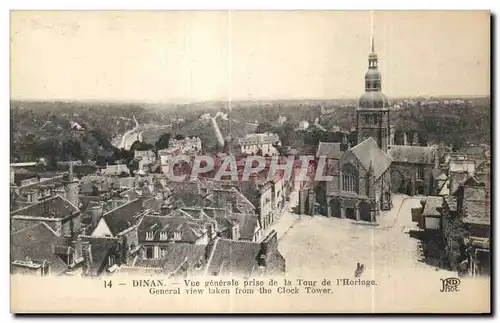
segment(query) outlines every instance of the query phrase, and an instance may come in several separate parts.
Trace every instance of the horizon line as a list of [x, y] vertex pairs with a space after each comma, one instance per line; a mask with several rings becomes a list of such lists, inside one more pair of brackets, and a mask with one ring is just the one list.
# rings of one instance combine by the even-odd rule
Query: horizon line
[[[247, 98], [228, 100], [221, 99], [201, 100], [181, 100], [183, 99], [166, 101], [158, 100], [131, 100], [109, 99], [37, 99], [31, 98], [27, 99], [21, 98], [10, 98], [10, 102], [27, 102], [34, 103], [38, 102], [43, 103], [94, 103], [117, 104], [150, 104], [159, 105], [163, 104], [168, 105], [182, 105], [210, 103], [244, 102], [254, 102], [269, 101], [273, 102], [284, 101], [323, 101], [346, 100], [359, 100], [359, 97], [334, 97], [328, 98], [307, 97], [303, 98]], [[450, 98], [490, 98], [492, 94], [481, 94], [473, 95], [474, 94], [463, 95], [441, 94], [443, 95], [408, 95], [394, 96], [391, 100], [395, 100], [423, 98], [437, 98], [441, 99]]]

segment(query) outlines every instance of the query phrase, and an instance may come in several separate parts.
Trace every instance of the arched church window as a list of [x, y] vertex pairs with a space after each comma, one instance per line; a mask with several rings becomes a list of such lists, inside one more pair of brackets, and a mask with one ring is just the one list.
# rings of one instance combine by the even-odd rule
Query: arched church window
[[356, 170], [352, 165], [348, 164], [342, 168], [342, 187], [343, 191], [356, 192], [358, 191], [358, 174]]

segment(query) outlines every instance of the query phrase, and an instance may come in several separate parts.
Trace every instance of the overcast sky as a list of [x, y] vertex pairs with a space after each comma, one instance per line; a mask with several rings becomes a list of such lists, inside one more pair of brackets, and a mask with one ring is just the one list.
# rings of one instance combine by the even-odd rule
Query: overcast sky
[[[105, 100], [167, 102], [180, 101], [317, 98], [359, 97], [364, 90], [364, 77], [370, 45], [370, 12], [301, 11], [221, 12], [89, 12], [15, 12], [11, 14], [11, 95], [13, 99]], [[489, 95], [490, 19], [488, 12], [402, 12], [374, 12], [374, 32], [384, 91], [389, 97], [435, 95]]]

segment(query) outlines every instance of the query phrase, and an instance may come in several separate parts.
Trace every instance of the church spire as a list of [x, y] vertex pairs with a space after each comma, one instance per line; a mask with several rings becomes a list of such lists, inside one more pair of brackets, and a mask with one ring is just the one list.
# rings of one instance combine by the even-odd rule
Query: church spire
[[374, 37], [372, 33], [371, 40], [371, 53], [375, 53], [375, 46]]

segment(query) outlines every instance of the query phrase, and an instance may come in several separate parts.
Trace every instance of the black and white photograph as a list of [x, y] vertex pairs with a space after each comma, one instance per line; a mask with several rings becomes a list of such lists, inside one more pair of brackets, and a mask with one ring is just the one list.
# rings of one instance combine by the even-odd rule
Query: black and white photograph
[[11, 312], [18, 313], [418, 313], [490, 313], [491, 239], [491, 179], [492, 103], [490, 90], [491, 18], [490, 11], [349, 11], [317, 10], [67, 11], [18, 11], [10, 11], [10, 254]]

